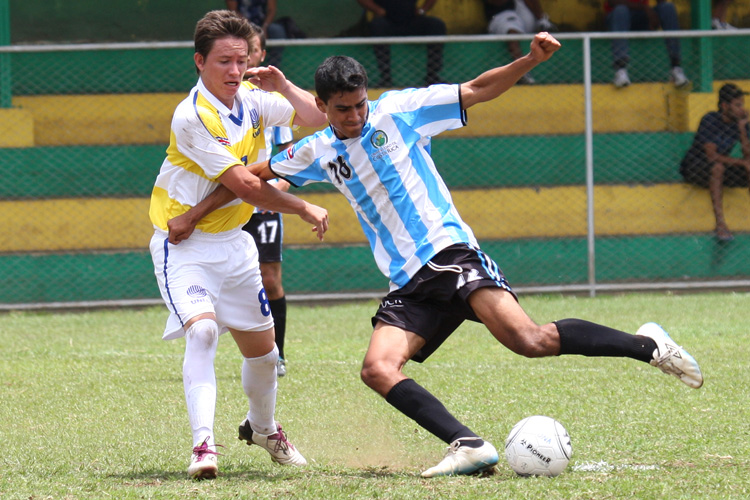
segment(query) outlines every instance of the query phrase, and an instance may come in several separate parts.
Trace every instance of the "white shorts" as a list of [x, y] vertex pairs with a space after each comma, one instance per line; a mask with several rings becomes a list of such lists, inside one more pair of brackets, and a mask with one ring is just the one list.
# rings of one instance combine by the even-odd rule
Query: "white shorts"
[[527, 6], [524, 0], [515, 0], [516, 7], [515, 10], [505, 10], [495, 15], [490, 21], [488, 27], [488, 32], [492, 34], [507, 34], [511, 32], [524, 33], [531, 33], [535, 31], [536, 23], [536, 18]]
[[215, 313], [221, 334], [230, 328], [239, 331], [265, 331], [274, 325], [267, 296], [263, 287], [259, 267], [257, 250], [252, 237], [239, 228], [225, 233], [215, 234], [195, 232], [186, 240], [176, 245], [167, 243], [167, 232], [156, 230], [150, 242], [150, 247], [155, 273], [162, 297], [170, 312], [163, 336], [165, 340], [178, 338], [185, 335], [183, 325], [198, 314]]

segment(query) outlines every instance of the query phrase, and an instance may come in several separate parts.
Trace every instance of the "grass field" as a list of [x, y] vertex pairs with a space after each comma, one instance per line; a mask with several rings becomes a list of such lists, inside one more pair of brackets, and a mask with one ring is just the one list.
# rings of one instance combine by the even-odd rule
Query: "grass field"
[[750, 379], [748, 375], [750, 294], [712, 293], [693, 295], [641, 294], [591, 297], [523, 296], [521, 303], [538, 323], [568, 317], [581, 317], [632, 332], [643, 322], [657, 320], [698, 359], [705, 375], [705, 386], [696, 391], [650, 366], [631, 360], [571, 356], [533, 360], [517, 357], [497, 343], [480, 325], [466, 324], [424, 365], [409, 363], [407, 373], [442, 399], [461, 420], [502, 450], [506, 435], [518, 420], [533, 413], [553, 416], [567, 426], [575, 453], [567, 470], [557, 478], [519, 478], [502, 461], [495, 476], [422, 479], [419, 471], [440, 461], [445, 445], [400, 414], [359, 381], [359, 367], [370, 336], [369, 318], [377, 306], [374, 302], [315, 307], [291, 304], [287, 336], [288, 376], [280, 380], [277, 417], [311, 465], [298, 470], [273, 465], [264, 451], [237, 441], [236, 430], [247, 408], [239, 381], [240, 357], [229, 335], [221, 338], [217, 360], [218, 393], [216, 427], [217, 441], [225, 445], [217, 481], [192, 482], [185, 477], [191, 445], [181, 381], [182, 341], [163, 342], [160, 338], [166, 311], [160, 308], [63, 313], [8, 313], [0, 318], [0, 398], [0, 499], [181, 499], [185, 498], [322, 499], [616, 499], [750, 498]]

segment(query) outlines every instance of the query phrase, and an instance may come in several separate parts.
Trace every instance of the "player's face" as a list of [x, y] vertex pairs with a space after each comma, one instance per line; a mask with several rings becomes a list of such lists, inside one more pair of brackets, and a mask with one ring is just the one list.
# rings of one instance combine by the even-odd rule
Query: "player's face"
[[256, 35], [251, 38], [249, 43], [248, 64], [248, 69], [258, 67], [262, 62], [265, 59], [266, 51], [262, 50], [261, 45], [260, 38]]
[[327, 103], [316, 97], [316, 101], [319, 109], [326, 114], [329, 122], [340, 139], [360, 137], [368, 116], [367, 93], [365, 88], [361, 88], [354, 91], [334, 95], [330, 97]]
[[225, 105], [231, 109], [233, 105], [234, 98], [241, 84], [243, 76], [247, 67], [248, 51], [247, 41], [241, 38], [225, 37], [215, 41], [210, 51], [206, 57], [196, 53], [194, 57], [196, 65], [200, 72], [203, 83], [210, 92]]

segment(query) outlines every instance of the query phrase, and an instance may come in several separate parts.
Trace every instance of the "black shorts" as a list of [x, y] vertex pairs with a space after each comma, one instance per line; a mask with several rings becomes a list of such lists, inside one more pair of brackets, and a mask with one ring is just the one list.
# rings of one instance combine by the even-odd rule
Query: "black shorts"
[[247, 223], [241, 228], [252, 235], [258, 249], [260, 263], [282, 262], [283, 221], [281, 213], [261, 213], [255, 212]]
[[517, 298], [497, 264], [481, 250], [464, 244], [457, 244], [442, 250], [423, 266], [405, 286], [389, 293], [382, 301], [378, 310], [372, 320], [373, 327], [380, 321], [414, 333], [425, 339], [427, 343], [411, 358], [415, 361], [423, 362], [453, 333], [465, 319], [480, 322], [468, 303], [468, 297], [473, 291], [485, 287], [495, 287], [505, 289]]
[[[688, 183], [703, 187], [708, 187], [711, 174], [711, 165], [707, 162], [697, 161], [699, 160], [689, 161], [686, 160], [681, 163], [680, 172], [683, 177]], [[747, 173], [744, 167], [737, 165], [728, 165], [725, 169], [723, 185], [727, 187], [748, 187], [748, 178]]]

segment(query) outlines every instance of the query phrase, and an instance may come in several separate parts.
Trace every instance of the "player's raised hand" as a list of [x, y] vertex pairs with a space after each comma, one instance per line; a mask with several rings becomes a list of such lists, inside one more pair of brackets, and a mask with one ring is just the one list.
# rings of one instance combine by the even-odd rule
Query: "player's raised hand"
[[536, 34], [531, 43], [530, 50], [531, 55], [539, 62], [547, 61], [561, 46], [560, 42], [547, 32], [541, 32]]
[[244, 78], [263, 90], [272, 92], [275, 91], [281, 92], [285, 88], [288, 83], [286, 78], [282, 71], [272, 65], [267, 67], [262, 67], [248, 68], [245, 73]]

